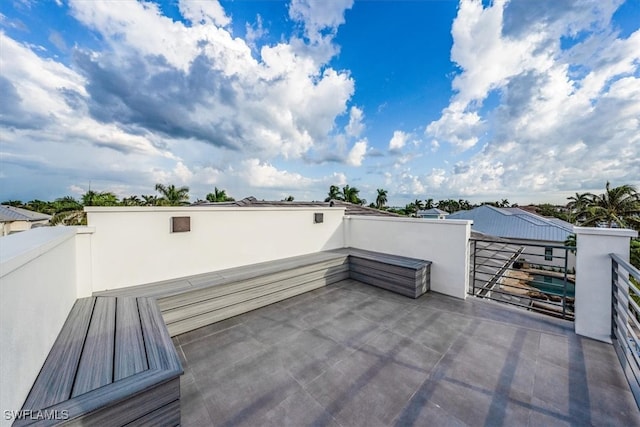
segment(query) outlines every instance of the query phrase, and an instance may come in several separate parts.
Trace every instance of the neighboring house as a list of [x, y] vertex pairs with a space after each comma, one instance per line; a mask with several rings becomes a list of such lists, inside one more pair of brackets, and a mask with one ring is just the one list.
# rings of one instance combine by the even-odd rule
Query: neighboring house
[[449, 214], [448, 212], [441, 210], [437, 208], [430, 208], [432, 209], [423, 210], [419, 210], [416, 215], [416, 216], [420, 218], [431, 219], [446, 219]]
[[[448, 219], [473, 220], [472, 230], [482, 234], [496, 237], [522, 244], [525, 248], [522, 258], [534, 263], [538, 262], [559, 267], [564, 267], [564, 255], [565, 251], [554, 247], [563, 246], [564, 242], [573, 231], [573, 225], [569, 223], [556, 218], [548, 218], [517, 208], [499, 208], [489, 205], [483, 205], [472, 210], [456, 212], [448, 216]], [[569, 252], [567, 267], [571, 269], [575, 268], [575, 256]]]
[[39, 226], [46, 225], [50, 222], [51, 216], [37, 212], [6, 205], [0, 205], [0, 224], [2, 225], [1, 236], [5, 236], [16, 232], [23, 231]]
[[336, 200], [332, 200], [328, 202], [286, 201], [258, 201], [255, 197], [251, 196], [238, 201], [222, 202], [200, 202], [193, 205], [196, 206], [212, 206], [251, 207], [323, 207], [325, 208], [329, 206], [341, 207], [346, 208], [345, 215], [372, 216], [384, 216], [399, 217], [400, 215], [390, 212], [367, 207], [343, 201]]

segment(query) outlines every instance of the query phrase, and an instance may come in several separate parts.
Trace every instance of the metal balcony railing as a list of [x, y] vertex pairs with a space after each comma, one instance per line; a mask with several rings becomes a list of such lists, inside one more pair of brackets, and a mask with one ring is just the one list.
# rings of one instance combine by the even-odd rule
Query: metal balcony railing
[[569, 320], [574, 319], [575, 259], [571, 251], [576, 248], [557, 245], [549, 245], [498, 239], [472, 238], [471, 243], [471, 261], [472, 267], [469, 293], [475, 296], [485, 298], [535, 311]]
[[611, 337], [619, 359], [627, 377], [629, 384], [638, 405], [640, 408], [640, 342], [639, 338], [640, 332], [640, 271], [615, 254], [611, 254], [612, 264], [612, 308]]

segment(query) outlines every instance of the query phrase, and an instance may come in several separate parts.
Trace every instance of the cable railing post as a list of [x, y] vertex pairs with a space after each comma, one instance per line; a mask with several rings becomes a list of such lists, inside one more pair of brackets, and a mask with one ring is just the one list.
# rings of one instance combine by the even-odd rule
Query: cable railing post
[[472, 290], [474, 297], [476, 294], [476, 288], [475, 290], [476, 282], [476, 262], [477, 244], [477, 240], [473, 240], [473, 267], [472, 286]]
[[611, 305], [611, 336], [612, 340], [616, 339], [615, 329], [616, 325], [617, 293], [617, 262], [613, 259], [611, 259], [611, 278], [612, 292]]
[[565, 253], [564, 260], [564, 265], [563, 286], [562, 309], [562, 318], [565, 319], [566, 317], [566, 311], [567, 293], [567, 289], [568, 279], [567, 275], [568, 267], [568, 248], [563, 249]]

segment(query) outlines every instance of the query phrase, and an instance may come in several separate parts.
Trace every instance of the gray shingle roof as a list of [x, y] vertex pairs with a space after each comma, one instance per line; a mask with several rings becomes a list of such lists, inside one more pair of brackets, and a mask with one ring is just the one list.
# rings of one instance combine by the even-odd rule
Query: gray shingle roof
[[27, 221], [39, 221], [52, 219], [50, 215], [44, 214], [37, 212], [32, 211], [25, 209], [14, 207], [6, 205], [0, 205], [0, 222]]
[[449, 215], [447, 219], [458, 219], [473, 220], [472, 229], [483, 234], [504, 238], [563, 242], [573, 231], [573, 225], [569, 223], [556, 218], [547, 218], [516, 208], [498, 208], [488, 205], [484, 205], [468, 211], [460, 211]]
[[399, 217], [400, 215], [394, 213], [358, 205], [343, 201], [333, 200], [331, 202], [283, 201], [258, 201], [255, 197], [251, 196], [238, 201], [213, 203], [209, 202], [202, 202], [194, 204], [194, 206], [213, 206], [254, 207], [328, 207], [332, 206], [339, 207], [345, 207], [345, 215], [374, 216], [386, 216]]

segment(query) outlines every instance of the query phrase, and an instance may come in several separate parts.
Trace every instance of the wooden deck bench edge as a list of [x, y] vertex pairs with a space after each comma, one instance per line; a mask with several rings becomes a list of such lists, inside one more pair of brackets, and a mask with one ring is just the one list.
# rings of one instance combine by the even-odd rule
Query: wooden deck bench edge
[[[66, 414], [65, 420], [57, 419], [19, 419], [14, 421], [13, 426], [19, 426], [72, 424], [75, 420], [92, 418], [92, 414], [123, 403], [130, 399], [143, 399], [141, 395], [154, 390], [157, 386], [179, 378], [183, 373], [183, 369], [155, 299], [149, 298], [136, 298], [141, 320], [141, 327], [149, 365], [149, 369], [56, 403], [50, 404], [52, 398], [44, 393], [38, 392], [33, 398], [30, 391], [21, 411], [40, 411], [51, 414]], [[105, 297], [90, 297], [77, 300], [59, 334], [59, 339], [72, 332], [64, 329], [78, 327], [74, 322], [81, 322], [80, 327], [88, 335], [89, 321], [85, 316], [74, 316], [74, 311], [84, 310], [89, 304], [93, 308], [97, 300]], [[47, 358], [50, 362], [45, 361], [32, 389], [41, 381], [58, 371], [59, 365], [55, 363], [56, 355], [67, 341], [63, 338], [56, 340]], [[81, 355], [77, 355], [78, 362], [71, 360], [74, 365], [73, 372], [66, 370], [66, 382], [74, 380]], [[149, 413], [159, 409], [157, 400], [152, 400]], [[127, 414], [119, 414], [119, 418], [126, 418]], [[178, 387], [176, 399], [180, 396]], [[148, 415], [143, 413], [136, 417]], [[40, 404], [39, 399], [45, 403]], [[45, 377], [39, 378], [44, 373]], [[132, 418], [128, 422], [136, 420]]]
[[58, 414], [68, 414], [65, 420], [16, 420], [12, 425], [17, 427], [28, 426], [50, 426], [70, 423], [78, 419], [89, 416], [93, 412], [116, 405], [141, 394], [157, 385], [160, 385], [179, 377], [183, 373], [182, 369], [173, 371], [172, 370], [148, 370], [102, 387], [40, 410]]

